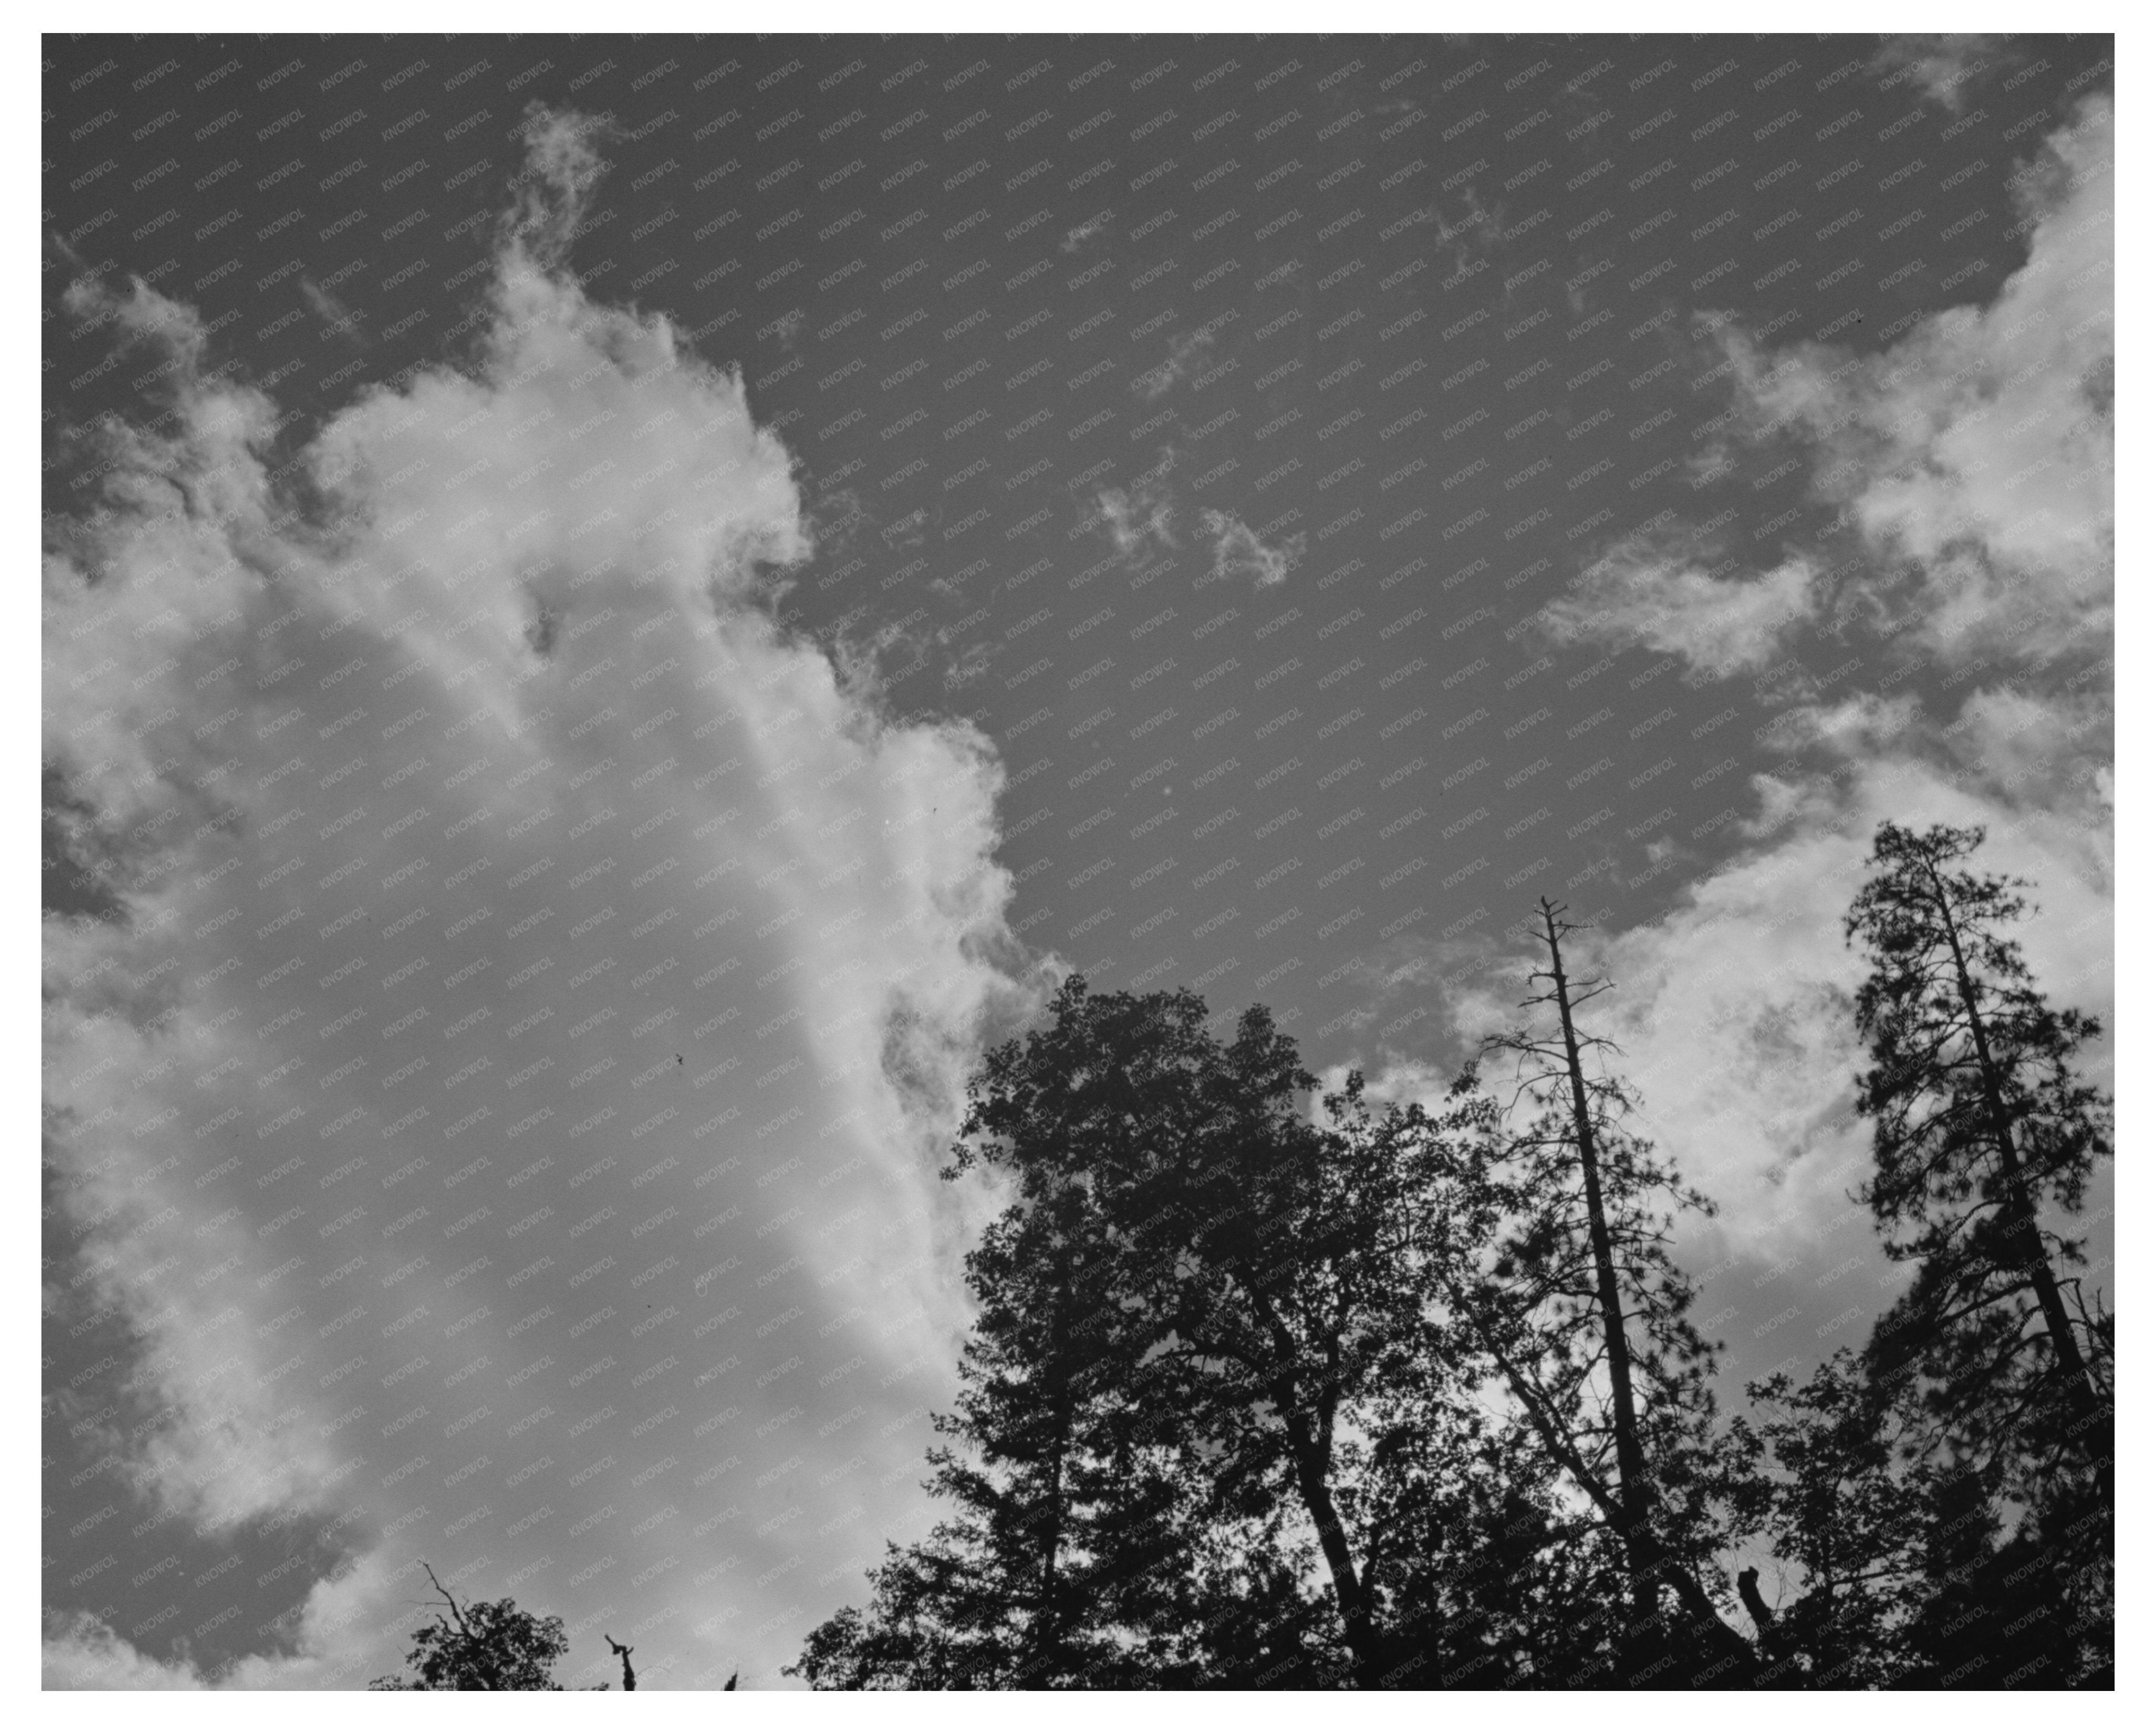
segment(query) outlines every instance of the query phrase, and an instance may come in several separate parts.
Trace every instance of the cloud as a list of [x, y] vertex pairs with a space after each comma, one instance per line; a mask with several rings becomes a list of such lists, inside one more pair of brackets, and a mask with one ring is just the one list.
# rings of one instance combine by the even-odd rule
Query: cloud
[[[2111, 104], [2092, 97], [2016, 178], [2030, 254], [1989, 305], [1957, 307], [1922, 321], [1887, 351], [1865, 357], [1811, 342], [1773, 355], [1726, 329], [1722, 336], [1739, 379], [1734, 418], [1754, 437], [1794, 435], [1812, 449], [1815, 493], [1839, 506], [1881, 565], [1863, 596], [1888, 633], [1912, 629], [1915, 649], [1955, 661], [1989, 654], [2045, 662], [2099, 649], [2109, 629], [2114, 556], [2112, 379], [2114, 354]], [[1919, 567], [1912, 587], [1892, 567], [1906, 560]]]
[[[1792, 1204], [1825, 1219], [1848, 1181], [1784, 1175], [1809, 1157], [1824, 1167], [1845, 1161], [1869, 1142], [1849, 1109], [1858, 1056], [1850, 1008], [1861, 965], [1840, 938], [1840, 919], [1858, 883], [1878, 824], [1888, 818], [1921, 829], [1937, 820], [1989, 828], [1983, 867], [2032, 878], [2041, 914], [2020, 931], [2041, 981], [2054, 988], [2056, 1000], [2108, 1013], [2111, 868], [2099, 835], [2087, 824], [2097, 799], [2084, 794], [2072, 819], [1973, 792], [1915, 750], [1866, 759], [1837, 791], [1815, 781], [1802, 809], [1696, 887], [1666, 919], [1612, 940], [1607, 961], [1620, 982], [1616, 1032], [1669, 1145], [1748, 1225], [1789, 1219]], [[1763, 813], [1777, 795], [1758, 785]]]
[[1819, 572], [1809, 560], [1795, 555], [1764, 575], [1725, 577], [1683, 560], [1627, 547], [1606, 555], [1577, 577], [1569, 593], [1548, 604], [1538, 616], [1543, 630], [1557, 641], [1591, 643], [1610, 648], [1639, 645], [1680, 656], [1693, 680], [1717, 680], [1763, 668], [1776, 656], [1784, 631], [1816, 615], [1823, 588]]
[[148, 1655], [99, 1617], [87, 1611], [49, 1611], [42, 1645], [43, 1687], [48, 1690], [235, 1691], [360, 1689], [372, 1677], [400, 1667], [408, 1641], [377, 1648], [351, 1630], [362, 1623], [386, 1624], [391, 1634], [403, 1636], [432, 1612], [413, 1608], [421, 1570], [416, 1557], [396, 1568], [378, 1551], [312, 1584], [295, 1612], [288, 1651], [204, 1660], [188, 1633], [174, 1636], [172, 1655], [161, 1659]]
[[1213, 345], [1214, 337], [1211, 330], [1201, 330], [1191, 335], [1171, 337], [1168, 355], [1163, 362], [1134, 380], [1132, 387], [1147, 401], [1156, 400], [1173, 388], [1177, 382], [1198, 367]]
[[1074, 254], [1108, 229], [1112, 213], [1105, 209], [1067, 231], [1059, 248], [1066, 254]]
[[594, 146], [614, 129], [606, 118], [554, 110], [536, 100], [527, 104], [522, 131], [526, 150], [526, 165], [516, 181], [520, 194], [501, 223], [502, 246], [506, 254], [520, 250], [541, 268], [553, 269], [562, 264], [607, 167]]
[[1439, 215], [1435, 244], [1451, 257], [1452, 269], [1441, 285], [1448, 289], [1460, 285], [1490, 265], [1486, 254], [1501, 241], [1502, 224], [1501, 208], [1483, 205], [1472, 182], [1460, 188], [1459, 195], [1467, 212], [1456, 220]]
[[1298, 531], [1275, 546], [1265, 546], [1258, 533], [1231, 514], [1208, 509], [1200, 512], [1204, 530], [1213, 538], [1214, 560], [1210, 579], [1215, 581], [1246, 577], [1260, 587], [1281, 584], [1303, 554], [1307, 536]]
[[57, 1628], [48, 1628], [41, 1649], [42, 1688], [48, 1691], [124, 1690], [201, 1690], [208, 1686], [190, 1663], [162, 1661], [146, 1656], [101, 1620], [86, 1613], [77, 1613]]
[[[71, 804], [69, 865], [99, 885], [116, 914], [49, 917], [44, 947], [49, 1147], [85, 1290], [140, 1339], [134, 1388], [162, 1409], [121, 1453], [136, 1488], [208, 1529], [295, 1512], [362, 1514], [362, 1568], [250, 1682], [305, 1686], [331, 1655], [387, 1670], [402, 1651], [387, 1578], [454, 1529], [480, 1576], [531, 1573], [518, 1595], [574, 1616], [639, 1574], [635, 1609], [678, 1614], [683, 1640], [752, 1644], [876, 1548], [863, 1507], [911, 1471], [961, 1326], [951, 1201], [923, 1171], [951, 1127], [973, 1049], [1016, 1021], [1041, 984], [1004, 921], [1013, 883], [995, 862], [1001, 762], [971, 725], [893, 723], [862, 684], [772, 618], [773, 576], [811, 554], [789, 453], [750, 417], [739, 372], [699, 360], [666, 321], [593, 304], [559, 264], [598, 166], [587, 128], [542, 115], [470, 374], [424, 370], [336, 413], [304, 452], [302, 498], [265, 467], [276, 403], [208, 370], [199, 320], [146, 287], [76, 292], [70, 308], [170, 350], [172, 409], [158, 430], [110, 426], [96, 509], [47, 547], [46, 762]], [[185, 1680], [80, 1624], [48, 1644], [49, 1679]]]
[[1087, 525], [1105, 529], [1117, 555], [1127, 557], [1143, 557], [1150, 542], [1171, 550], [1177, 545], [1173, 530], [1175, 512], [1171, 493], [1164, 484], [1148, 475], [1128, 488], [1103, 488], [1097, 492]]
[[1882, 74], [1881, 89], [1891, 89], [1904, 83], [1953, 113], [1962, 110], [1967, 90], [1988, 70], [1995, 69], [2009, 52], [2006, 39], [1984, 34], [1905, 34], [1887, 38], [1875, 55], [1870, 69], [1875, 75]]
[[330, 291], [310, 279], [302, 279], [300, 285], [302, 295], [312, 312], [326, 324], [325, 338], [332, 332], [357, 345], [365, 346], [365, 339], [357, 328], [363, 316], [346, 305]]

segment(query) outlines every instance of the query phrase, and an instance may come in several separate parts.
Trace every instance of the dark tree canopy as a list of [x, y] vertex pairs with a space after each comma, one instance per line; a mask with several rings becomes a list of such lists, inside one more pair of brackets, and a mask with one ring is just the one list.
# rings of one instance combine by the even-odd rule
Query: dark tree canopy
[[1871, 965], [1855, 1008], [1869, 1060], [1857, 1082], [1876, 1170], [1861, 1198], [1915, 1280], [1864, 1347], [1749, 1386], [1749, 1412], [1723, 1418], [1676, 1229], [1711, 1206], [1633, 1126], [1637, 1101], [1593, 1008], [1612, 983], [1577, 975], [1584, 932], [1546, 900], [1527, 926], [1537, 955], [1521, 1017], [1428, 1106], [1373, 1099], [1357, 1071], [1324, 1090], [1262, 1006], [1220, 1034], [1196, 993], [1095, 994], [1073, 976], [1034, 1029], [983, 1057], [946, 1178], [988, 1177], [1007, 1202], [965, 1261], [976, 1316], [927, 1480], [944, 1517], [870, 1571], [869, 1595], [814, 1628], [790, 1673], [819, 1688], [1957, 1688], [2110, 1686], [2112, 1321], [2082, 1283], [2082, 1241], [2066, 1229], [2110, 1141], [2109, 1101], [2076, 1070], [2097, 1025], [2046, 1003], [2005, 927], [2024, 913], [2014, 885], [1960, 868], [1981, 833], [1887, 826], [1846, 923]]
[[562, 1686], [552, 1679], [552, 1665], [568, 1651], [567, 1636], [561, 1617], [536, 1617], [508, 1599], [459, 1603], [427, 1568], [427, 1573], [449, 1610], [413, 1632], [413, 1645], [405, 1658], [409, 1675], [378, 1677], [368, 1686], [374, 1691], [562, 1691]]

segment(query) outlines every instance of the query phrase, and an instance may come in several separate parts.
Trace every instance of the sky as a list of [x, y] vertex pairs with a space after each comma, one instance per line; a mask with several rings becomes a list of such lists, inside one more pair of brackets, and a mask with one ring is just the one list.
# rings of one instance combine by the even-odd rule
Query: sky
[[[2027, 955], [2055, 1003], [2112, 1009], [2112, 124], [2108, 37], [840, 37], [45, 38], [44, 73], [44, 1675], [46, 1686], [350, 1688], [394, 1668], [425, 1607], [424, 1573], [567, 1619], [571, 1681], [612, 1675], [601, 1631], [635, 1644], [646, 1687], [767, 1686], [882, 1550], [935, 1518], [919, 1481], [968, 1320], [960, 1264], [996, 1193], [937, 1179], [971, 1065], [1075, 969], [1098, 988], [1196, 988], [1223, 1023], [1262, 1000], [1319, 1070], [1428, 1095], [1522, 999], [1523, 917], [1543, 894], [1568, 906], [1649, 1132], [1719, 1207], [1679, 1237], [1734, 1405], [1745, 1380], [1857, 1342], [1899, 1285], [1851, 1193], [1866, 1170], [1842, 918], [1880, 820], [1985, 824], [1984, 864], [2030, 881]], [[2109, 1178], [2092, 1203], [2094, 1273], [2109, 1277]]]

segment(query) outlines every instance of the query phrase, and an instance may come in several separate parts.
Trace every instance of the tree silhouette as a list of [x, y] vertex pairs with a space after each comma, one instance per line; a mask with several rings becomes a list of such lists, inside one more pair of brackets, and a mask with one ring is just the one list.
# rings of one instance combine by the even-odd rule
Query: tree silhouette
[[1672, 1255], [1678, 1219], [1712, 1208], [1630, 1124], [1638, 1099], [1613, 1069], [1620, 1050], [1582, 1019], [1611, 983], [1574, 976], [1578, 927], [1544, 899], [1532, 925], [1539, 952], [1521, 1027], [1491, 1038], [1440, 1103], [1376, 1106], [1356, 1071], [1326, 1094], [1261, 1006], [1220, 1039], [1194, 993], [1093, 995], [1072, 976], [1038, 1028], [985, 1055], [946, 1178], [985, 1170], [1009, 1201], [965, 1262], [978, 1314], [930, 1470], [946, 1518], [870, 1572], [870, 1595], [814, 1628], [789, 1673], [819, 1688], [1416, 1687], [1941, 1688], [2110, 1682], [2112, 1318], [2080, 1285], [2081, 1243], [2056, 1231], [2110, 1146], [2108, 1102], [2071, 1070], [2096, 1025], [2046, 1004], [2000, 926], [2024, 910], [2003, 882], [1955, 868], [1982, 835], [1939, 827], [1919, 839], [1887, 825], [1846, 926], [1873, 962], [1856, 1008], [1871, 1058], [1858, 1082], [1877, 1170], [1861, 1196], [1916, 1282], [1857, 1352], [1751, 1385], [1748, 1415], [1719, 1422], [1709, 1384], [1717, 1351], [1690, 1320], [1694, 1285]]
[[412, 1674], [376, 1678], [369, 1686], [373, 1691], [562, 1691], [562, 1685], [552, 1680], [552, 1665], [569, 1650], [563, 1620], [557, 1616], [541, 1618], [518, 1608], [511, 1599], [459, 1603], [424, 1562], [421, 1564], [449, 1612], [415, 1630], [406, 1660]]
[[[1613, 986], [1605, 979], [1581, 983], [1566, 973], [1563, 942], [1578, 930], [1546, 898], [1534, 917], [1543, 958], [1529, 981], [1544, 985], [1522, 1008], [1537, 1017], [1485, 1043], [1483, 1058], [1504, 1060], [1514, 1094], [1483, 1142], [1461, 1166], [1451, 1213], [1459, 1255], [1446, 1280], [1464, 1342], [1486, 1357], [1550, 1461], [1594, 1509], [1622, 1557], [1630, 1601], [1609, 1658], [1617, 1672], [1749, 1669], [1751, 1645], [1722, 1619], [1703, 1572], [1717, 1541], [1708, 1511], [1713, 1485], [1712, 1399], [1707, 1384], [1714, 1350], [1687, 1319], [1693, 1289], [1667, 1250], [1673, 1218], [1684, 1209], [1711, 1214], [1712, 1207], [1624, 1122], [1635, 1104], [1630, 1090], [1604, 1068], [1615, 1045], [1581, 1029], [1578, 1009]], [[1665, 1616], [1666, 1589], [1678, 1605], [1674, 1624]]]
[[[932, 1489], [960, 1512], [875, 1572], [870, 1608], [841, 1612], [814, 1632], [797, 1670], [819, 1686], [1027, 1686], [1377, 1682], [1403, 1655], [1367, 1576], [1373, 1495], [1350, 1488], [1367, 1465], [1364, 1435], [1436, 1383], [1424, 1353], [1437, 1170], [1435, 1127], [1418, 1113], [1372, 1116], [1356, 1076], [1314, 1118], [1303, 1099], [1317, 1083], [1261, 1008], [1244, 1014], [1232, 1043], [1214, 1039], [1194, 993], [1093, 996], [1073, 977], [1042, 1028], [992, 1051], [975, 1080], [952, 1172], [985, 1164], [1009, 1178], [1016, 1196], [967, 1265], [982, 1314], [965, 1355], [959, 1409], [938, 1425], [969, 1452], [937, 1451]], [[1329, 1624], [1301, 1591], [1313, 1544]]]
[[1892, 1425], [1871, 1393], [1860, 1359], [1843, 1347], [1801, 1383], [1783, 1372], [1748, 1387], [1757, 1419], [1734, 1420], [1731, 1447], [1742, 1523], [1767, 1537], [1773, 1555], [1800, 1590], [1760, 1623], [1756, 1585], [1743, 1593], [1777, 1685], [1854, 1688], [1889, 1686], [1905, 1671], [1908, 1660], [1900, 1636], [1924, 1597], [1922, 1548], [1928, 1529], [1924, 1472], [1897, 1461]]
[[[2083, 1239], [2060, 1222], [2080, 1212], [2096, 1162], [2112, 1153], [2110, 1099], [2075, 1070], [2076, 1056], [2102, 1032], [2095, 1018], [2048, 1003], [2007, 928], [2026, 912], [2022, 882], [1958, 866], [1983, 844], [1984, 829], [1935, 825], [1920, 834], [1887, 821], [1876, 832], [1870, 875], [1854, 899], [1845, 931], [1871, 961], [1856, 1007], [1870, 1061], [1858, 1076], [1858, 1111], [1872, 1121], [1874, 1173], [1863, 1191], [1891, 1257], [1917, 1265], [1913, 1282], [1875, 1327], [1865, 1355], [1873, 1397], [1900, 1412], [1911, 1453], [1933, 1470], [1935, 1498], [1956, 1533], [1927, 1557], [1934, 1593], [1912, 1626], [1912, 1657], [1925, 1681], [1997, 1683], [2006, 1672], [2044, 1670], [2066, 1686], [2108, 1685], [2112, 1581], [2113, 1326], [2109, 1312], [2082, 1289]], [[1984, 1624], [2015, 1626], [2010, 1644], [1985, 1637]]]
[[1863, 1191], [1892, 1258], [1919, 1265], [1916, 1280], [1874, 1332], [1868, 1357], [1877, 1380], [1921, 1377], [1940, 1434], [1964, 1444], [1984, 1465], [2034, 1449], [2049, 1466], [2064, 1448], [2107, 1476], [2111, 1430], [2111, 1322], [2081, 1305], [2079, 1278], [2061, 1273], [2085, 1261], [2082, 1239], [2046, 1223], [2045, 1210], [2078, 1213], [2096, 1161], [2111, 1153], [2109, 1101], [2073, 1071], [2074, 1054], [2101, 1033], [2093, 1018], [2052, 1008], [2035, 987], [2018, 943], [1996, 931], [2024, 914], [2018, 881], [1955, 867], [1983, 842], [1983, 829], [1935, 826], [1920, 835], [1887, 821], [1877, 830], [1869, 878], [1846, 916], [1846, 935], [1871, 960], [1856, 1008], [1871, 1061], [1858, 1079], [1858, 1112], [1873, 1121], [1874, 1175]]

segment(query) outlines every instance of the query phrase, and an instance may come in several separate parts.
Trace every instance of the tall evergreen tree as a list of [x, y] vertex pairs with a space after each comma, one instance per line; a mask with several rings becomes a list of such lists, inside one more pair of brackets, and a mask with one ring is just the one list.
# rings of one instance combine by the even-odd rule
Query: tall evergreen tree
[[1876, 834], [1872, 870], [1846, 917], [1846, 934], [1871, 962], [1856, 1005], [1870, 1061], [1858, 1078], [1858, 1112], [1873, 1121], [1874, 1174], [1863, 1191], [1892, 1259], [1917, 1264], [1915, 1281], [1876, 1329], [1868, 1355], [1876, 1378], [1920, 1378], [1938, 1425], [1984, 1465], [2017, 1452], [2052, 1459], [2069, 1449], [2100, 1470], [2109, 1465], [2112, 1403], [2110, 1325], [2079, 1300], [2084, 1241], [2059, 1224], [2080, 1210], [2096, 1162], [2111, 1154], [2109, 1101], [2075, 1070], [2076, 1054], [2101, 1033], [2096, 1019], [2052, 1008], [2035, 987], [2018, 943], [1999, 932], [2025, 913], [2020, 882], [1958, 867], [1983, 842], [1983, 829], [1934, 826], [1921, 835], [1887, 821]]
[[1072, 1180], [1044, 1180], [992, 1224], [967, 1260], [966, 1278], [978, 1311], [959, 1365], [961, 1388], [954, 1411], [934, 1417], [945, 1444], [931, 1451], [928, 1489], [953, 1511], [917, 1545], [892, 1552], [874, 1573], [870, 1610], [842, 1612], [813, 1634], [797, 1671], [819, 1687], [1106, 1688], [1154, 1680], [1162, 1648], [1134, 1645], [1131, 1629], [1158, 1630], [1188, 1609], [1173, 1578], [1183, 1504], [1152, 1427], [1132, 1397], [1131, 1339], [1117, 1321], [1110, 1242], [1084, 1187]]
[[[2078, 1057], [2102, 1033], [2095, 1018], [2049, 1004], [2007, 928], [2022, 918], [2025, 883], [1961, 867], [1984, 840], [1983, 829], [1936, 825], [1920, 834], [1887, 821], [1876, 834], [1871, 869], [1846, 918], [1846, 936], [1870, 960], [1856, 1011], [1870, 1060], [1858, 1078], [1858, 1111], [1873, 1121], [1873, 1175], [1863, 1191], [1891, 1257], [1916, 1265], [1914, 1280], [1875, 1328], [1866, 1356], [1874, 1398], [1902, 1408], [1915, 1453], [1972, 1504], [1947, 1520], [1960, 1530], [1928, 1559], [1937, 1593], [1915, 1629], [1925, 1679], [2047, 1667], [2060, 1683], [2108, 1682], [2112, 1582], [2113, 1327], [2102, 1300], [2084, 1287], [2085, 1240], [2068, 1221], [2081, 1211], [2096, 1164], [2112, 1152], [2110, 1100], [2078, 1072]], [[2015, 1646], [1983, 1639], [2013, 1624]]]

